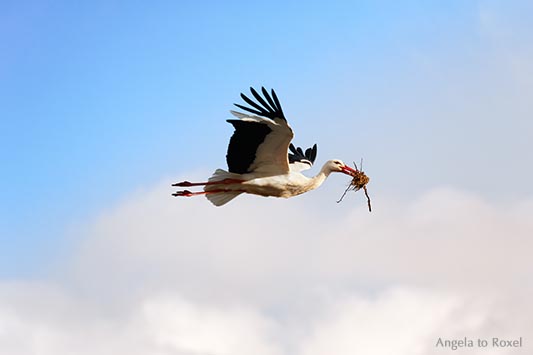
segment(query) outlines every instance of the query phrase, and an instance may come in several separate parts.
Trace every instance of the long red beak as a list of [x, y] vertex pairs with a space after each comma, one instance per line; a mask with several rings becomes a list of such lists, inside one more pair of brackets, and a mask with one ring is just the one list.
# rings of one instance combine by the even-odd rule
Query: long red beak
[[342, 171], [343, 173], [348, 175], [353, 176], [357, 173], [357, 170], [354, 169], [346, 165], [342, 167]]

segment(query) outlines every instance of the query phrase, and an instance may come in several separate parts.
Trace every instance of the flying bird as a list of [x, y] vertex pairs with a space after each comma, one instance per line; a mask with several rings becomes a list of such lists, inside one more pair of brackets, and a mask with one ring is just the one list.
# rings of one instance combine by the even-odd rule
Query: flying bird
[[327, 161], [317, 175], [311, 178], [304, 175], [300, 172], [311, 168], [316, 158], [317, 150], [316, 144], [304, 152], [300, 147], [296, 148], [291, 142], [293, 136], [293, 132], [286, 119], [275, 91], [272, 89], [270, 93], [262, 86], [262, 97], [255, 89], [249, 88], [256, 101], [241, 93], [241, 97], [249, 106], [233, 104], [248, 113], [229, 111], [237, 118], [226, 120], [233, 125], [235, 130], [230, 140], [226, 157], [228, 170], [217, 169], [207, 182], [195, 182], [184, 181], [173, 184], [174, 187], [183, 187], [204, 186], [203, 191], [199, 192], [192, 192], [188, 190], [180, 190], [171, 195], [179, 197], [187, 197], [199, 195], [204, 195], [216, 206], [221, 206], [243, 193], [287, 198], [305, 193], [320, 186], [332, 172], [339, 172], [352, 176], [357, 173], [354, 169], [337, 159]]

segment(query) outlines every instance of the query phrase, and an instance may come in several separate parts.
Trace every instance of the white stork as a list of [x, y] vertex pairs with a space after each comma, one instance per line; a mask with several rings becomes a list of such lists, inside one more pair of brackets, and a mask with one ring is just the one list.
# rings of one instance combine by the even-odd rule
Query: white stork
[[187, 181], [176, 183], [171, 186], [180, 187], [204, 186], [203, 191], [199, 192], [192, 192], [188, 190], [176, 191], [172, 196], [186, 196], [205, 195], [214, 205], [221, 206], [243, 193], [287, 198], [301, 194], [319, 187], [332, 172], [341, 172], [353, 177], [357, 171], [337, 159], [327, 161], [317, 175], [311, 178], [305, 176], [300, 172], [311, 167], [316, 157], [317, 148], [316, 144], [304, 152], [301, 148], [295, 148], [291, 143], [293, 132], [287, 122], [276, 94], [272, 89], [271, 96], [263, 86], [262, 91], [264, 98], [254, 89], [250, 89], [257, 103], [241, 93], [242, 99], [252, 107], [235, 104], [234, 105], [252, 114], [247, 114], [234, 111], [230, 111], [237, 119], [226, 120], [233, 125], [235, 130], [230, 140], [226, 157], [228, 167], [228, 171], [217, 169], [207, 182], [194, 183]]

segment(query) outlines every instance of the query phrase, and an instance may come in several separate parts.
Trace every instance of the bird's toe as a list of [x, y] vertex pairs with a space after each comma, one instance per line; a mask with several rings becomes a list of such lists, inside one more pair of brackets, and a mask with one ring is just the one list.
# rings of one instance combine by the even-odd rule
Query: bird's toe
[[178, 197], [183, 196], [188, 197], [193, 195], [191, 191], [187, 190], [180, 190], [182, 191], [178, 191], [172, 194], [172, 196]]

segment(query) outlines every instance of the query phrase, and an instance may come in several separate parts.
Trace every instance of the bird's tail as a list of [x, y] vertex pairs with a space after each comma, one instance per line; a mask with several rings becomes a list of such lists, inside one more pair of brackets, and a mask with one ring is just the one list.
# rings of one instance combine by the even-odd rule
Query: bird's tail
[[226, 191], [228, 192], [223, 192], [209, 193], [205, 195], [208, 200], [213, 204], [216, 206], [221, 206], [227, 203], [242, 193], [243, 192]]
[[[221, 206], [227, 203], [242, 193], [243, 192], [237, 191], [226, 191], [222, 192], [212, 192], [205, 195], [208, 200], [216, 206]], [[213, 174], [208, 180], [210, 182], [214, 182], [223, 180], [228, 179], [234, 179], [240, 175], [232, 173], [226, 171], [222, 169], [217, 169]], [[220, 187], [216, 185], [207, 185], [204, 187], [204, 191], [209, 192], [212, 190], [216, 190]]]
[[227, 179], [237, 179], [241, 176], [238, 174], [232, 173], [222, 169], [216, 169], [215, 171], [208, 180], [210, 183]]

